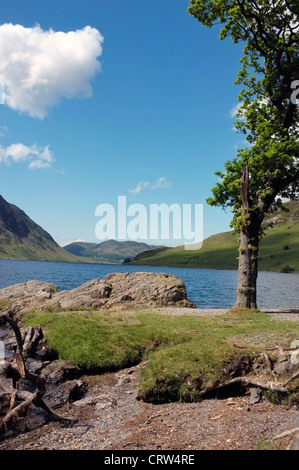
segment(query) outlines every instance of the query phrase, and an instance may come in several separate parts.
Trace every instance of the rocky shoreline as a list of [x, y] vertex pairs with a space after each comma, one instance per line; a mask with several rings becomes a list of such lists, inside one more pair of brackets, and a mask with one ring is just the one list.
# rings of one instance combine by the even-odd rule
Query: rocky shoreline
[[[46, 392], [43, 397], [47, 406], [73, 421], [55, 422], [46, 410], [30, 406], [26, 419], [21, 419], [16, 422], [13, 429], [6, 429], [2, 437], [6, 439], [0, 444], [1, 449], [159, 449], [163, 438], [163, 449], [253, 449], [265, 435], [272, 436], [286, 429], [299, 428], [299, 418], [297, 408], [274, 404], [249, 396], [204, 400], [199, 403], [171, 403], [154, 405], [137, 399], [138, 377], [139, 369], [143, 367], [143, 362], [128, 369], [98, 375], [55, 359], [42, 334], [38, 329], [28, 328], [22, 331], [24, 346], [27, 352], [26, 365], [30, 373], [38, 375], [46, 383]], [[24, 312], [32, 310], [42, 311], [51, 308], [72, 309], [73, 314], [80, 313], [85, 308], [96, 308], [119, 312], [123, 310], [152, 308], [161, 315], [190, 315], [207, 316], [224, 314], [228, 310], [199, 310], [188, 300], [185, 287], [181, 280], [171, 275], [148, 273], [117, 273], [100, 280], [93, 280], [71, 291], [58, 292], [51, 284], [32, 281], [0, 290], [1, 313], [8, 311], [18, 320]], [[12, 330], [7, 324], [0, 332], [0, 340], [4, 341], [9, 361], [13, 361], [16, 340]], [[299, 310], [266, 310], [267, 314], [278, 320], [299, 321]], [[30, 381], [19, 378], [18, 385], [24, 395], [32, 393]], [[285, 437], [282, 442], [285, 447], [299, 448], [298, 440]], [[11, 404], [11, 396], [7, 396], [7, 401], [1, 401], [0, 412], [3, 416]], [[7, 377], [7, 360], [0, 368], [0, 396], [1, 392], [1, 378]], [[235, 430], [243, 427], [242, 435]]]

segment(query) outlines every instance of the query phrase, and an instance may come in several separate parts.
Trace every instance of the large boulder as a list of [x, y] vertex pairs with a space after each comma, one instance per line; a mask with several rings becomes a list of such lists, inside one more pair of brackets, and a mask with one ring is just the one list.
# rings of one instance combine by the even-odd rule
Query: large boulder
[[32, 281], [8, 287], [0, 290], [0, 301], [6, 301], [18, 312], [33, 310], [44, 310], [55, 307], [68, 308], [96, 308], [137, 307], [174, 306], [195, 308], [194, 304], [187, 299], [186, 287], [182, 280], [171, 274], [147, 272], [136, 272], [132, 273], [112, 273], [101, 279], [94, 279], [74, 289], [57, 292], [57, 288], [51, 284], [38, 281]]
[[147, 272], [136, 272], [132, 273], [115, 273], [107, 275], [104, 280], [111, 285], [111, 292], [110, 297], [107, 303], [107, 308], [116, 304], [131, 303], [141, 306], [170, 306], [195, 307], [194, 304], [187, 299], [186, 287], [182, 280], [175, 276], [170, 274]]

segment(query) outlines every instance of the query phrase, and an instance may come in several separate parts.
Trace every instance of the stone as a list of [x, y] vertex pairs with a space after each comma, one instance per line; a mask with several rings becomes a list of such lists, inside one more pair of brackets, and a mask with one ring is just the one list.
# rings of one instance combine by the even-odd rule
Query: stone
[[295, 436], [291, 444], [289, 449], [292, 450], [299, 450], [299, 435], [298, 431], [295, 435]]
[[18, 303], [24, 307], [30, 307], [35, 304], [43, 302], [51, 298], [57, 292], [57, 288], [53, 285], [49, 283], [38, 281], [33, 280], [27, 282], [14, 285], [4, 288], [0, 290], [0, 300], [14, 301], [14, 303]]
[[75, 401], [81, 397], [83, 393], [84, 389], [84, 383], [80, 380], [70, 380], [59, 385], [53, 388], [45, 394], [44, 399], [45, 403], [53, 409], [58, 408], [71, 401]]
[[108, 309], [118, 307], [151, 307], [172, 306], [196, 308], [194, 304], [187, 299], [186, 287], [182, 280], [172, 274], [147, 272], [136, 272], [132, 273], [115, 273], [109, 274], [102, 279], [94, 279], [74, 289], [57, 292], [57, 288], [50, 284], [37, 281], [31, 281], [6, 288], [0, 290], [0, 300], [9, 300], [12, 307], [21, 313], [30, 310], [42, 311], [53, 308], [93, 308], [97, 309], [103, 307]]
[[255, 388], [250, 388], [250, 393], [249, 404], [253, 405], [254, 404], [259, 403], [262, 399], [262, 390], [258, 387], [253, 387]]
[[107, 275], [103, 280], [111, 285], [111, 293], [109, 299], [106, 304], [108, 308], [118, 304], [134, 303], [138, 306], [171, 306], [190, 307], [195, 308], [195, 305], [187, 299], [186, 287], [182, 280], [173, 275], [164, 273], [142, 272], [137, 272], [133, 273], [115, 273]]

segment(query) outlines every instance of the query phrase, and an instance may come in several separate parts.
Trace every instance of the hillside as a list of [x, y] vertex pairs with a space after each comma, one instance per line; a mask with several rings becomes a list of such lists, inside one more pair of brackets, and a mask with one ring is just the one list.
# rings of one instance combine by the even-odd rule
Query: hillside
[[0, 259], [17, 259], [40, 260], [55, 261], [82, 262], [82, 259], [76, 257], [66, 251], [57, 244], [51, 235], [29, 218], [27, 214], [16, 206], [7, 202], [1, 195], [0, 197]]
[[[259, 270], [263, 271], [287, 271], [292, 270], [299, 271], [299, 201], [293, 201], [285, 204], [284, 207], [289, 211], [278, 210], [266, 219], [265, 224], [265, 235], [261, 241], [259, 257]], [[186, 251], [183, 246], [150, 252], [140, 254], [129, 264], [144, 265], [169, 266], [218, 269], [237, 269], [238, 263], [237, 259], [238, 255], [238, 236], [229, 232], [224, 232], [212, 236], [204, 240], [202, 248], [194, 251]]]
[[98, 261], [109, 263], [121, 263], [128, 258], [133, 258], [140, 253], [157, 247], [153, 245], [132, 241], [127, 241], [107, 240], [98, 244], [94, 243], [78, 242], [74, 242], [64, 247], [64, 249], [76, 256], [89, 258]]

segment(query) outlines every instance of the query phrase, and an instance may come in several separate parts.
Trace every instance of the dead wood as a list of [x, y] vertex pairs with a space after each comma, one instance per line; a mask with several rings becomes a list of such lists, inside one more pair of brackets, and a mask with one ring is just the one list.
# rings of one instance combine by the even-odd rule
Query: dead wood
[[295, 428], [288, 430], [285, 431], [279, 434], [278, 434], [271, 439], [275, 440], [280, 439], [287, 436], [291, 435], [295, 433], [299, 433], [299, 427], [295, 427]]
[[[44, 401], [42, 397], [46, 394], [45, 379], [27, 369], [26, 364], [26, 359], [30, 353], [34, 350], [39, 341], [42, 337], [42, 333], [40, 327], [36, 329], [32, 328], [28, 329], [23, 340], [20, 329], [15, 321], [9, 315], [5, 314], [1, 316], [1, 323], [5, 322], [10, 325], [14, 332], [17, 344], [15, 354], [13, 360], [9, 366], [14, 385], [13, 387], [6, 378], [0, 376], [0, 387], [3, 391], [0, 396], [0, 403], [2, 399], [7, 401], [7, 395], [10, 395], [9, 404], [9, 408], [0, 426], [0, 433], [14, 429], [17, 421], [21, 418], [27, 415], [29, 408], [31, 404], [41, 408], [49, 414], [51, 419], [68, 423], [74, 423], [73, 419], [63, 417], [54, 412]], [[16, 383], [20, 377], [32, 381], [36, 388], [34, 393], [18, 390], [16, 388]], [[18, 405], [17, 400], [23, 400]]]

